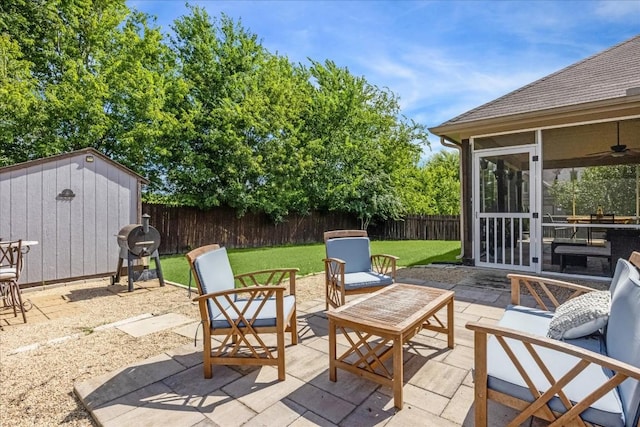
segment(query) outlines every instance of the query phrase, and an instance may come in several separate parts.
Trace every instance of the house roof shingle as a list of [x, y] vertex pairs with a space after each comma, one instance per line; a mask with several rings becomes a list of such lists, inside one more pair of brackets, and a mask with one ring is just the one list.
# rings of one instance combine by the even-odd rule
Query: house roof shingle
[[576, 105], [626, 96], [629, 88], [640, 87], [640, 34], [630, 39], [540, 79], [494, 100], [466, 112], [440, 125], [439, 127], [520, 114], [524, 114], [543, 110]]

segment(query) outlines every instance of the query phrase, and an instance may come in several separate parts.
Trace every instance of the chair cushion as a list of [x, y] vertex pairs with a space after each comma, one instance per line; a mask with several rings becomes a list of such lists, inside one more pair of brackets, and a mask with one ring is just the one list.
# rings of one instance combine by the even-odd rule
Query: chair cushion
[[611, 299], [610, 290], [604, 291], [595, 291], [587, 293], [571, 299], [558, 306], [549, 325], [549, 329], [547, 333], [548, 337], [560, 340], [565, 339], [573, 339], [588, 335], [598, 331], [606, 325], [609, 318]]
[[370, 287], [391, 285], [393, 283], [393, 279], [389, 276], [371, 271], [366, 271], [364, 272], [357, 272], [345, 274], [345, 290], [350, 290]]
[[[201, 255], [195, 259], [194, 265], [202, 290], [203, 294], [234, 289], [235, 285], [235, 280], [227, 255], [225, 247], [207, 252]], [[216, 318], [220, 313], [217, 307], [211, 300], [207, 300], [208, 307], [210, 318]], [[217, 299], [224, 308], [229, 303], [222, 297]], [[234, 295], [231, 299], [235, 299]]]
[[328, 258], [337, 258], [345, 261], [345, 273], [364, 272], [372, 270], [371, 269], [370, 241], [368, 237], [346, 237], [326, 240], [326, 252]]
[[[640, 368], [640, 281], [636, 270], [625, 280], [618, 283], [612, 298], [610, 315], [606, 335], [606, 341], [608, 356]], [[636, 426], [639, 418], [640, 394], [640, 384], [637, 380], [626, 379], [618, 388], [627, 416], [627, 426]]]
[[[276, 327], [276, 298], [269, 298], [253, 323], [254, 327]], [[296, 299], [294, 295], [288, 295], [284, 297], [284, 319], [287, 320], [295, 308]], [[211, 326], [213, 329], [222, 328], [229, 328], [230, 324], [223, 314], [219, 314], [211, 319]], [[252, 319], [262, 300], [256, 299], [251, 302], [244, 315], [245, 319]], [[250, 301], [239, 299], [235, 303], [239, 310], [242, 312]], [[227, 313], [234, 320], [238, 319], [237, 313], [228, 311]], [[242, 321], [239, 326], [246, 326]]]
[[[528, 401], [534, 400], [525, 382], [495, 337], [491, 337], [487, 343], [488, 376], [488, 388]], [[552, 318], [552, 313], [521, 306], [509, 306], [499, 323], [500, 326], [506, 327], [537, 335], [545, 335]], [[583, 413], [583, 419], [599, 425], [616, 426], [624, 426], [625, 419], [622, 410], [622, 405], [617, 392], [613, 390], [606, 394]], [[574, 403], [583, 399], [591, 390], [608, 380], [607, 374], [598, 366], [591, 364], [563, 389]], [[561, 352], [534, 346], [554, 377], [558, 379], [575, 365], [580, 359]], [[547, 390], [550, 385], [522, 343], [507, 339], [517, 358], [539, 390]], [[598, 334], [565, 342], [601, 353], [605, 350], [603, 339]], [[564, 413], [566, 410], [558, 398], [554, 397], [549, 403], [553, 410]]]
[[12, 267], [0, 267], [0, 280], [4, 280], [4, 281], [16, 279], [17, 277], [17, 269]]

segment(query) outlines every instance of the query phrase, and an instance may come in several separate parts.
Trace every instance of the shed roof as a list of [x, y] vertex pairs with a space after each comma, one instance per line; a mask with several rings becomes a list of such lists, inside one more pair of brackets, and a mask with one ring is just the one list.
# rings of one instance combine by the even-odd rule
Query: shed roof
[[445, 122], [433, 129], [452, 126], [465, 123], [536, 112], [552, 109], [573, 106], [635, 95], [633, 91], [629, 94], [628, 89], [640, 87], [640, 34], [630, 39], [540, 79], [501, 97], [466, 112]]
[[42, 158], [20, 163], [18, 163], [0, 168], [0, 173], [12, 171], [34, 166], [46, 163], [80, 155], [90, 155], [97, 156], [121, 170], [137, 178], [142, 184], [149, 184], [148, 180], [139, 174], [117, 162], [108, 157], [92, 147], [88, 147], [83, 149]]

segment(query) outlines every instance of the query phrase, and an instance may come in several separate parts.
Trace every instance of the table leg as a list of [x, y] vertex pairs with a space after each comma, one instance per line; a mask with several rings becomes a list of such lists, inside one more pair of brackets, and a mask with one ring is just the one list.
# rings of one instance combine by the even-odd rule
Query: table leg
[[447, 314], [448, 320], [447, 318], [448, 336], [448, 348], [454, 348], [454, 299], [452, 296], [447, 305]]
[[336, 382], [337, 378], [337, 371], [335, 362], [336, 360], [336, 329], [335, 320], [329, 319], [329, 366], [329, 371], [330, 381]]
[[393, 339], [393, 384], [394, 406], [400, 411], [403, 407], [403, 338], [401, 334]]

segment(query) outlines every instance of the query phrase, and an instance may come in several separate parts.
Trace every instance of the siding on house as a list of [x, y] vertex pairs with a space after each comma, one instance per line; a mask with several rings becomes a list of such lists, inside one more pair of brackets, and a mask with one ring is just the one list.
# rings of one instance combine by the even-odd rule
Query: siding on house
[[[116, 269], [119, 251], [115, 236], [123, 226], [140, 221], [140, 183], [147, 183], [143, 178], [92, 149], [86, 149], [71, 153], [0, 168], [0, 239], [5, 240], [21, 239], [39, 242], [24, 256], [24, 267], [20, 284], [36, 284], [112, 274]], [[76, 194], [72, 199], [60, 198], [59, 193], [68, 188]], [[93, 156], [94, 162], [86, 161], [87, 156]]]

